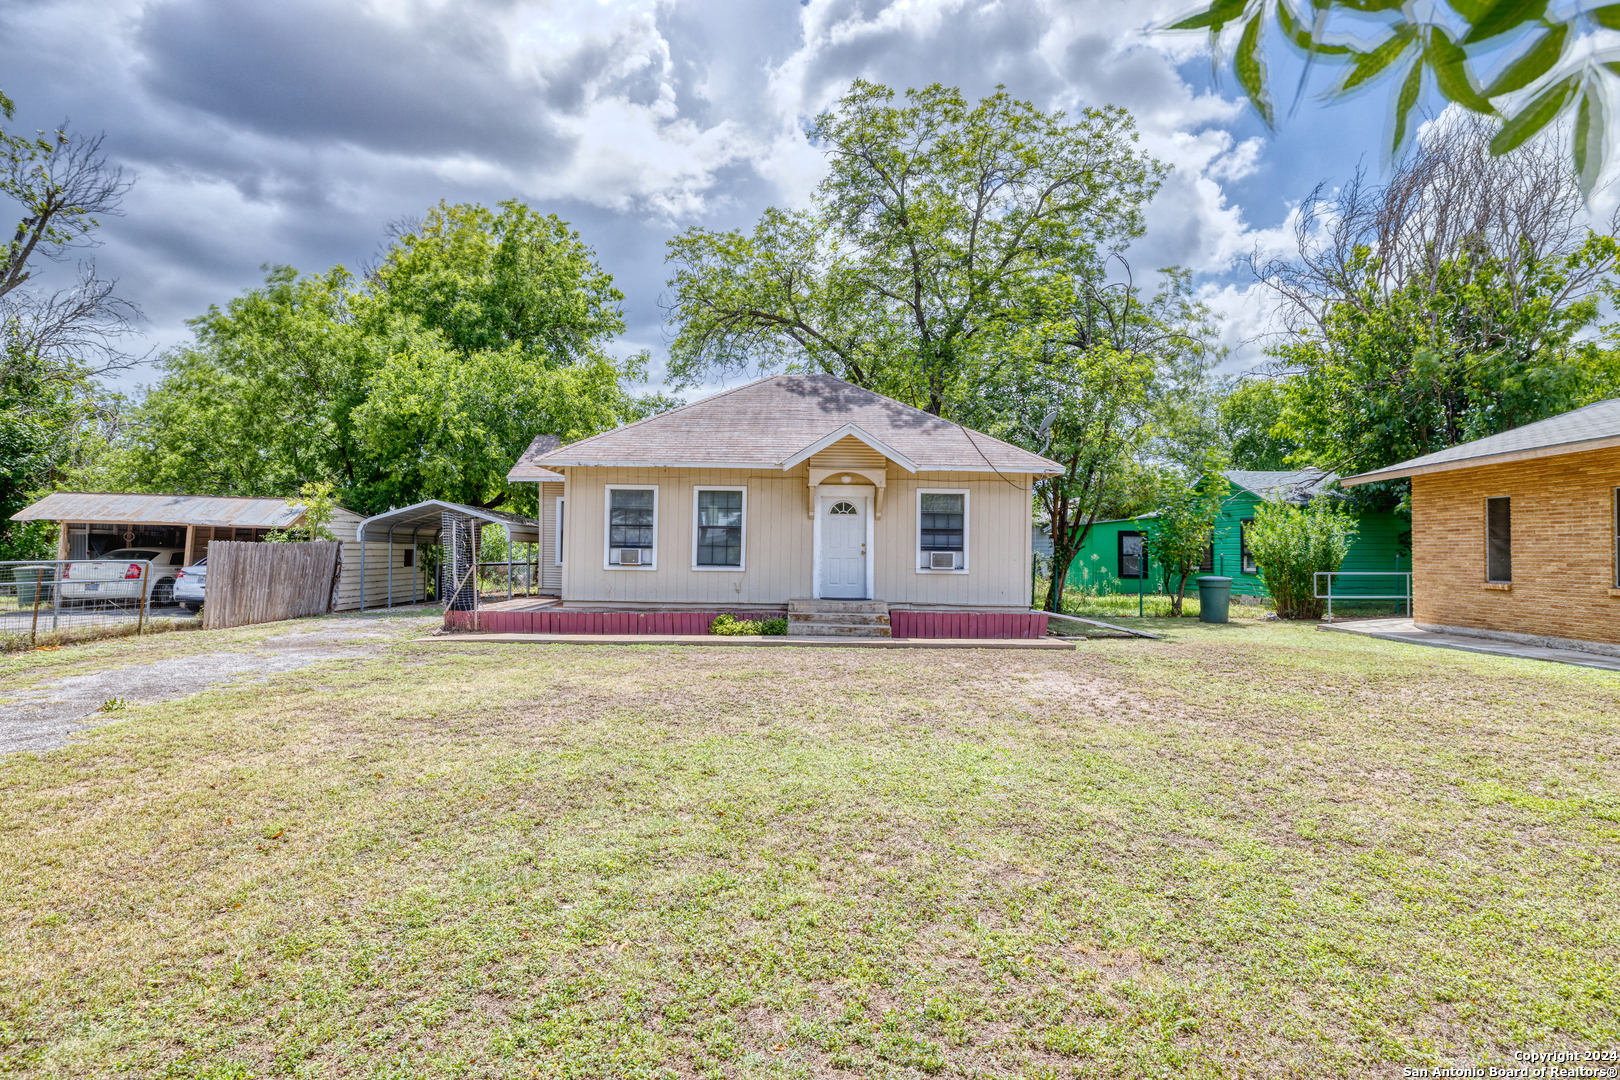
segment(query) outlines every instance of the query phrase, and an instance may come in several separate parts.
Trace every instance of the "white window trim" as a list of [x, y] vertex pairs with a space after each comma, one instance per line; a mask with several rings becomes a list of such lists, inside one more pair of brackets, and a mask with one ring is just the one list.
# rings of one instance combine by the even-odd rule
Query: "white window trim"
[[[640, 485], [606, 484], [604, 488], [604, 543], [603, 554], [605, 570], [624, 571], [628, 572], [657, 570], [658, 561], [659, 503], [658, 485]], [[651, 561], [650, 565], [625, 566], [611, 562], [611, 522], [612, 492], [617, 490], [637, 490], [652, 491], [654, 495], [653, 547], [651, 549]]]
[[559, 567], [563, 566], [564, 516], [565, 496], [555, 496], [554, 501], [554, 566]]
[[[746, 570], [748, 506], [748, 487], [739, 485], [704, 485], [693, 487], [692, 512], [692, 536], [691, 569], [700, 572], [724, 572], [737, 573]], [[742, 521], [740, 533], [741, 560], [738, 565], [700, 565], [697, 561], [699, 542], [699, 494], [705, 491], [738, 491], [742, 493]]]
[[[914, 538], [913, 542], [915, 573], [920, 576], [967, 575], [970, 569], [969, 541], [972, 522], [971, 511], [971, 489], [918, 488], [916, 492]], [[962, 566], [952, 570], [929, 570], [926, 565], [926, 559], [921, 544], [921, 501], [924, 494], [940, 494], [963, 495], [964, 516]]]

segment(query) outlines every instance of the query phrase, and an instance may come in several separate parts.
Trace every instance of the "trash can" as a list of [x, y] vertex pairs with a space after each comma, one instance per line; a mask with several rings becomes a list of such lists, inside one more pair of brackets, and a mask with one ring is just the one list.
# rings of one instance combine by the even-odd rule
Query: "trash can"
[[1225, 624], [1229, 622], [1229, 606], [1231, 582], [1231, 577], [1206, 575], [1198, 578], [1200, 605], [1200, 618], [1201, 622]]
[[37, 599], [42, 604], [51, 602], [53, 598], [53, 583], [56, 578], [56, 567], [52, 564], [19, 566], [13, 567], [11, 575], [19, 608], [32, 607]]

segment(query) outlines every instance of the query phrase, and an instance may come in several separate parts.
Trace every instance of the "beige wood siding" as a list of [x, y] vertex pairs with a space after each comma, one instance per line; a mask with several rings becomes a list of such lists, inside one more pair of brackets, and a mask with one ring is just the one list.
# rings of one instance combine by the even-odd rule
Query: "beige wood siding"
[[[776, 605], [811, 596], [813, 523], [808, 514], [807, 465], [791, 471], [678, 469], [570, 468], [567, 485], [563, 595], [568, 604]], [[874, 522], [874, 598], [901, 605], [1024, 610], [1029, 606], [1031, 545], [1030, 476], [971, 473], [923, 473], [914, 477], [890, 465], [882, 518]], [[608, 484], [658, 486], [657, 559], [655, 569], [604, 569], [605, 492]], [[917, 571], [917, 488], [965, 489], [970, 492], [968, 520], [969, 572], [963, 575]], [[744, 487], [747, 492], [743, 571], [693, 570], [694, 487]]]

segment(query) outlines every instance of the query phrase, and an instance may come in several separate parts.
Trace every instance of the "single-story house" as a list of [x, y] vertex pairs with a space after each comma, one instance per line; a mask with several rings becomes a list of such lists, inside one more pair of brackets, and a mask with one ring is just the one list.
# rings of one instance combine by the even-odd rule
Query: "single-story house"
[[1344, 486], [1409, 477], [1413, 526], [1414, 620], [1420, 628], [1613, 654], [1620, 653], [1620, 405], [1620, 399], [1611, 399], [1382, 469], [1342, 479]]
[[[1279, 497], [1303, 506], [1339, 477], [1319, 469], [1308, 468], [1290, 471], [1226, 471], [1227, 492], [1212, 531], [1211, 544], [1197, 573], [1231, 576], [1233, 596], [1259, 598], [1269, 596], [1245, 538], [1258, 504]], [[1142, 538], [1152, 531], [1154, 513], [1138, 517], [1096, 522], [1070, 566], [1067, 580], [1069, 589], [1086, 588], [1098, 594], [1137, 592], [1141, 583]], [[1411, 570], [1409, 522], [1390, 511], [1362, 511], [1357, 513], [1358, 533], [1341, 568], [1345, 572], [1402, 573]], [[1334, 584], [1334, 597], [1362, 594], [1396, 594], [1404, 591], [1404, 578], [1381, 577], [1339, 577]], [[1156, 591], [1164, 575], [1149, 560], [1147, 591]]]
[[898, 611], [1025, 613], [1030, 612], [1033, 484], [1061, 468], [1046, 458], [828, 375], [794, 374], [769, 377], [577, 442], [524, 455], [510, 478], [540, 484], [543, 545], [559, 571], [559, 594], [565, 606], [602, 612], [643, 610], [746, 611], [785, 609], [791, 601], [861, 602]]
[[[155, 546], [183, 551], [183, 565], [190, 565], [205, 557], [211, 542], [218, 540], [258, 542], [272, 531], [297, 526], [303, 523], [305, 507], [289, 499], [152, 494], [55, 492], [13, 515], [15, 521], [52, 521], [58, 525], [58, 560], [91, 559], [118, 548]], [[431, 590], [410, 535], [403, 534], [391, 543], [369, 540], [365, 547], [366, 606], [387, 602], [391, 588], [393, 603], [421, 601]], [[342, 571], [335, 609], [346, 610], [360, 607], [361, 549], [355, 538], [361, 516], [338, 507], [328, 527], [342, 544]], [[162, 581], [152, 583], [160, 597]]]

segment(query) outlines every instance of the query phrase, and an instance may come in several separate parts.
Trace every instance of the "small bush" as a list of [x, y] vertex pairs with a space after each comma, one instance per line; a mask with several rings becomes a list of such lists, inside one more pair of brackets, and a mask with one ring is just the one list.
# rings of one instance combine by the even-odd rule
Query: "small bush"
[[1254, 520], [1247, 533], [1248, 544], [1280, 617], [1287, 619], [1316, 619], [1322, 616], [1326, 601], [1315, 598], [1315, 573], [1339, 570], [1358, 531], [1354, 517], [1326, 497], [1318, 497], [1305, 509], [1283, 502], [1269, 502], [1256, 506]]
[[722, 613], [713, 620], [710, 627], [710, 633], [725, 636], [778, 636], [787, 634], [788, 620], [784, 617], [777, 617], [760, 620], [738, 620], [728, 613]]

